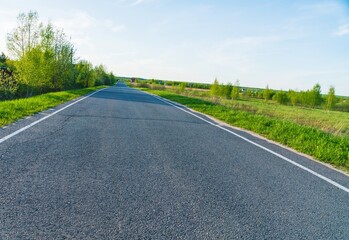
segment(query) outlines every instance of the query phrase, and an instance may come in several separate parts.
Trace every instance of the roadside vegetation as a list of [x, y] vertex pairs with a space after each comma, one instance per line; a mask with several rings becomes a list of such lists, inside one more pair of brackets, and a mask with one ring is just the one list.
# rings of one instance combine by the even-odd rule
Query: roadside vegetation
[[2, 127], [25, 117], [56, 106], [63, 103], [74, 99], [81, 96], [92, 92], [98, 89], [104, 88], [106, 86], [99, 86], [97, 87], [86, 88], [80, 89], [69, 90], [58, 92], [53, 92], [27, 98], [18, 99], [12, 100], [0, 101], [0, 127]]
[[[346, 105], [345, 97], [339, 97], [334, 95], [334, 88], [331, 88], [327, 95], [322, 95], [320, 85], [315, 85], [313, 89], [301, 92], [291, 91], [287, 92], [271, 90], [268, 86], [264, 89], [257, 89], [240, 87], [239, 83], [223, 85], [216, 80], [207, 88], [192, 88], [189, 83], [181, 83], [175, 84], [164, 81], [150, 80], [135, 80], [133, 85], [147, 91], [165, 98], [178, 102], [198, 111], [212, 116], [229, 124], [255, 132], [267, 138], [278, 142], [302, 152], [322, 161], [349, 171], [349, 112], [338, 111], [337, 104]], [[297, 95], [297, 100], [295, 104], [278, 100], [280, 94], [289, 98], [289, 93]]]
[[107, 72], [106, 68], [102, 65], [94, 66], [87, 60], [80, 59], [75, 55], [76, 49], [70, 40], [62, 30], [58, 29], [50, 23], [45, 24], [39, 21], [38, 13], [34, 11], [19, 14], [17, 27], [10, 32], [7, 37], [7, 46], [10, 57], [2, 53], [0, 56], [0, 101], [3, 100], [26, 98], [45, 93], [65, 90], [85, 88], [104, 85], [112, 85], [116, 83], [116, 78], [112, 72]]

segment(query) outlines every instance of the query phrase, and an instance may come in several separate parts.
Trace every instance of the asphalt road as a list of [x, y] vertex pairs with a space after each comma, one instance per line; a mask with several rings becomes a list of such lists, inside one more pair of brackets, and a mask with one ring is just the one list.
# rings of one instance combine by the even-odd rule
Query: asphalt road
[[[0, 239], [349, 239], [349, 193], [265, 150], [140, 91], [128, 88], [123, 83], [101, 91], [67, 108], [5, 141], [0, 144]], [[299, 155], [244, 132], [233, 131], [330, 179], [345, 187], [349, 188], [349, 177]], [[49, 110], [1, 129], [0, 139], [54, 111]]]

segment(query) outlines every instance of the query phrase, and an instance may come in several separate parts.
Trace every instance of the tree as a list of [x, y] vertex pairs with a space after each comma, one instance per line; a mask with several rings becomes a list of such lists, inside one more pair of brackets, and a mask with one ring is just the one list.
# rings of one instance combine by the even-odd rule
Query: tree
[[106, 84], [110, 84], [108, 83], [107, 83], [109, 79], [107, 78], [109, 77], [107, 73], [106, 72], [106, 67], [102, 65], [98, 65], [100, 66], [96, 66], [94, 70], [96, 74], [96, 78], [95, 85], [97, 86]]
[[36, 47], [26, 52], [20, 60], [15, 63], [18, 73], [20, 80], [27, 88], [26, 93], [26, 97], [32, 96], [34, 94], [45, 92], [43, 91], [50, 89], [50, 83], [53, 69], [52, 62], [52, 57], [51, 53], [46, 52], [42, 50], [41, 46], [36, 46]]
[[283, 91], [278, 91], [278, 93], [277, 91], [273, 97], [273, 99], [279, 103], [280, 104], [286, 105], [289, 101], [289, 99], [287, 93]]
[[263, 98], [266, 100], [264, 101], [268, 101], [270, 98], [270, 90], [268, 85], [267, 85], [263, 92]]
[[185, 91], [186, 87], [186, 83], [185, 82], [181, 82], [179, 86], [179, 92], [182, 93]]
[[239, 80], [237, 80], [234, 85], [231, 92], [231, 97], [233, 100], [237, 100], [239, 97], [240, 87], [239, 87], [240, 85]]
[[217, 79], [218, 78], [216, 78], [210, 88], [210, 95], [213, 97], [218, 97], [219, 95], [219, 83]]
[[0, 100], [2, 100], [11, 99], [15, 97], [19, 87], [18, 81], [16, 76], [13, 72], [6, 68], [0, 68]]
[[9, 50], [15, 57], [20, 58], [24, 56], [26, 52], [31, 50], [37, 46], [40, 37], [40, 33], [42, 28], [42, 24], [39, 21], [38, 17], [38, 13], [34, 11], [31, 11], [27, 14], [23, 13], [19, 14], [17, 18], [18, 24], [17, 28], [14, 29], [13, 32], [8, 34], [7, 39], [7, 46]]
[[226, 99], [230, 99], [231, 98], [231, 94], [233, 87], [231, 83], [230, 82], [228, 83], [227, 84], [223, 86], [222, 96], [226, 98]]
[[326, 109], [330, 110], [334, 107], [336, 103], [335, 88], [332, 86], [331, 86], [328, 93], [326, 97]]
[[85, 60], [80, 60], [76, 66], [77, 73], [76, 82], [82, 87], [89, 87], [94, 86], [96, 77], [96, 74], [91, 63]]
[[295, 106], [296, 106], [298, 98], [298, 94], [297, 92], [293, 90], [289, 90], [288, 95], [288, 96], [290, 100], [292, 105]]
[[315, 84], [312, 90], [306, 92], [306, 104], [313, 108], [317, 106], [320, 106], [322, 102], [321, 90], [321, 86], [319, 84]]
[[115, 85], [115, 84], [117, 81], [116, 76], [112, 73], [114, 72], [110, 72], [108, 75], [108, 82], [104, 83], [107, 85]]
[[0, 67], [5, 66], [6, 66], [6, 62], [7, 58], [5, 54], [2, 52], [0, 56]]
[[18, 73], [19, 79], [24, 87], [26, 85], [26, 96], [30, 96], [36, 93], [40, 93], [51, 90], [61, 90], [75, 86], [75, 82], [74, 47], [67, 38], [62, 30], [58, 30], [51, 24], [43, 25], [39, 21], [37, 12], [30, 11], [28, 14], [22, 13], [18, 16], [18, 26], [8, 35], [7, 44], [9, 51], [18, 58], [14, 63]]
[[48, 68], [52, 68], [46, 73], [50, 74], [50, 78], [51, 86], [54, 90], [61, 90], [65, 88], [71, 88], [74, 84], [74, 56], [75, 50], [73, 44], [68, 40], [66, 36], [62, 30], [57, 30], [49, 23], [42, 29], [41, 34], [40, 45], [42, 50], [48, 58], [47, 59], [47, 64]]

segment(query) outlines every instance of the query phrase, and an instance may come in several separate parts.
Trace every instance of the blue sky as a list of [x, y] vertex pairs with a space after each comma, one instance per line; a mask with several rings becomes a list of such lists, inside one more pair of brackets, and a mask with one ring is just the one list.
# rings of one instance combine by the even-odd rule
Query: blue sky
[[63, 29], [71, 38], [77, 49], [77, 55], [96, 64], [102, 63], [117, 75], [211, 83], [216, 78], [223, 83], [240, 81], [241, 86], [264, 87], [268, 84], [270, 88], [287, 90], [291, 89], [306, 90], [318, 82], [322, 87], [322, 91], [326, 93], [330, 85], [335, 86], [337, 95], [349, 95], [349, 1], [325, 0], [310, 1], [304, 0], [227, 1], [199, 0], [110, 0], [90, 1], [76, 0], [72, 1], [64, 0], [57, 1], [21, 0], [0, 1], [0, 51], [7, 53], [6, 44], [6, 34], [16, 26], [16, 17], [20, 12], [37, 11], [42, 21], [46, 22], [50, 20], [53, 24]]

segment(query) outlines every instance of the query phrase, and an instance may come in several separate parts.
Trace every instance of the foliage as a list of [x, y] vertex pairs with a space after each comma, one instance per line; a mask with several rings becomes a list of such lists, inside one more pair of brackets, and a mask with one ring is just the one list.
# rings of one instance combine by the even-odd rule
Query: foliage
[[273, 97], [273, 101], [274, 100], [280, 104], [287, 105], [289, 101], [289, 98], [287, 92], [282, 91], [278, 91], [278, 93], [277, 91]]
[[81, 60], [77, 63], [76, 67], [77, 73], [76, 82], [82, 87], [87, 87], [94, 86], [96, 78], [96, 74], [93, 70], [93, 65], [89, 62], [85, 60]]
[[0, 57], [0, 67], [5, 67], [15, 73], [16, 79], [10, 81], [7, 76], [1, 76], [0, 83], [0, 100], [16, 97], [27, 97], [52, 91], [57, 91], [81, 87], [91, 87], [97, 85], [112, 85], [116, 83], [116, 78], [112, 72], [108, 73], [103, 65], [95, 67], [89, 62], [85, 60], [81, 60], [76, 63], [75, 48], [63, 31], [56, 29], [51, 23], [45, 24], [40, 22], [37, 12], [32, 11], [18, 15], [18, 25], [12, 32], [8, 34], [7, 41], [8, 51], [16, 58], [13, 60], [8, 58], [2, 53]]
[[265, 101], [268, 101], [270, 98], [270, 93], [269, 86], [267, 85], [263, 92], [263, 97]]
[[219, 92], [220, 88], [219, 90], [219, 83], [217, 79], [215, 79], [213, 84], [211, 85], [210, 89], [210, 93], [212, 97], [218, 97], [220, 95]]
[[6, 67], [6, 62], [7, 58], [5, 54], [2, 52], [0, 56], [0, 67]]
[[289, 98], [293, 106], [296, 106], [298, 100], [298, 96], [297, 92], [293, 90], [289, 90], [288, 95]]
[[15, 98], [15, 95], [19, 87], [19, 83], [16, 75], [7, 68], [8, 67], [2, 66], [2, 68], [0, 68], [0, 99], [11, 99]]
[[336, 101], [335, 90], [333, 86], [331, 86], [328, 93], [326, 97], [326, 109], [331, 110], [333, 109], [336, 103]]
[[231, 83], [229, 83], [225, 85], [221, 85], [221, 96], [227, 99], [230, 99], [231, 98], [231, 94], [233, 87]]
[[234, 85], [231, 92], [231, 97], [234, 101], [235, 100], [239, 99], [240, 85], [240, 84], [239, 80], [237, 80]]
[[186, 87], [186, 83], [182, 82], [179, 86], [179, 92], [183, 93], [185, 91]]

